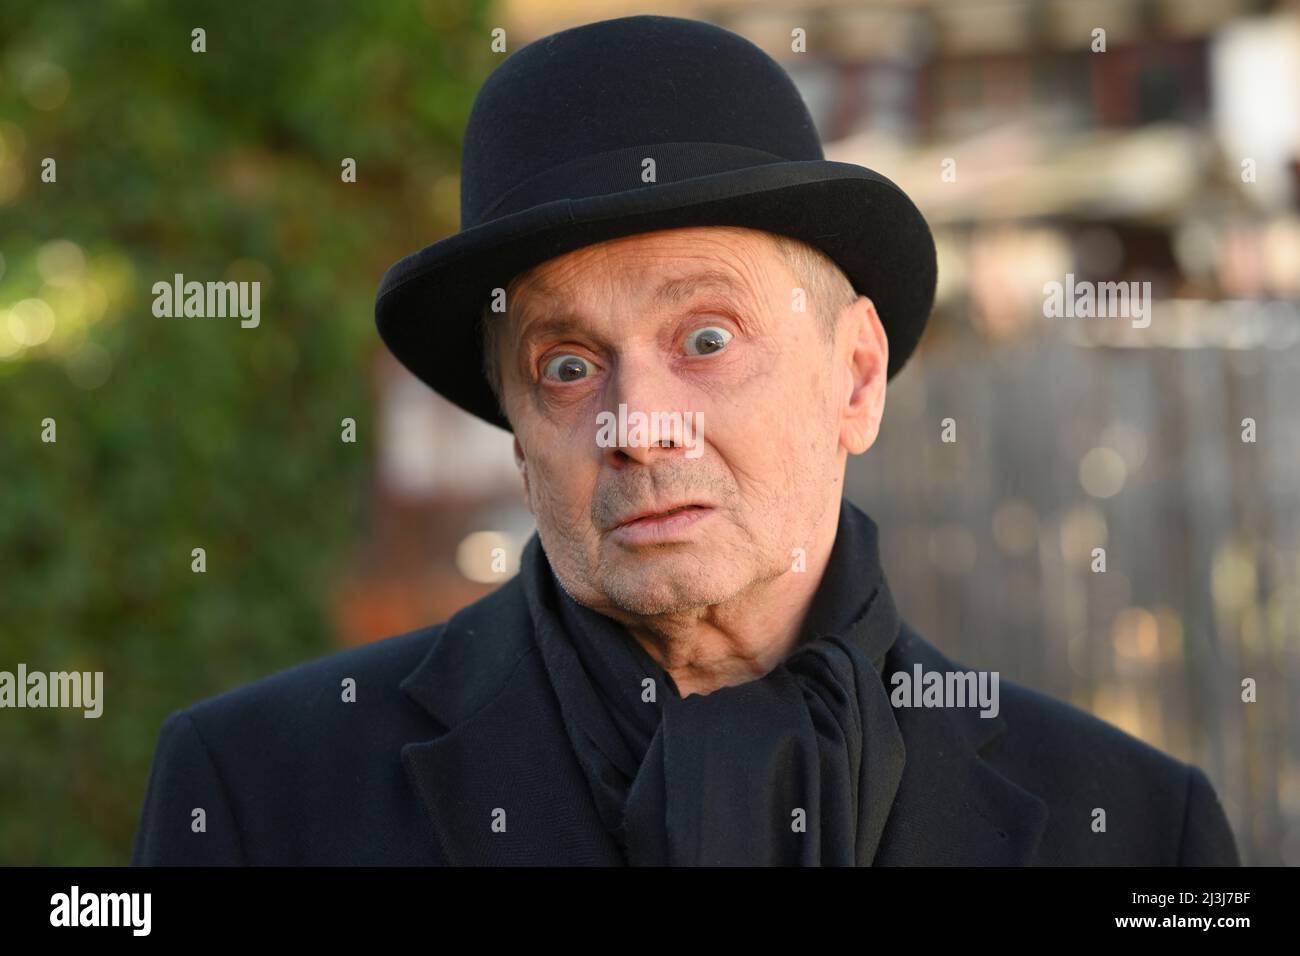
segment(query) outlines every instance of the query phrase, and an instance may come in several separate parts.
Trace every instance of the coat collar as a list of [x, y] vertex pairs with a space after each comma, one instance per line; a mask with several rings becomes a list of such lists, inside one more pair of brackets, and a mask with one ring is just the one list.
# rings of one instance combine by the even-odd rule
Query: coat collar
[[[905, 742], [906, 758], [903, 777], [873, 865], [949, 865], [1018, 866], [1032, 863], [1047, 823], [1048, 809], [1044, 799], [1013, 782], [983, 758], [987, 749], [1008, 730], [1004, 717], [981, 718], [978, 708], [895, 708], [894, 712]], [[918, 662], [927, 671], [970, 670], [943, 655], [904, 623], [885, 667], [885, 680], [895, 671], [910, 672]]]
[[[519, 576], [453, 616], [434, 637], [430, 650], [399, 686], [407, 697], [434, 717], [445, 729], [431, 739], [407, 743], [401, 749], [402, 763], [429, 816], [444, 858], [449, 865], [617, 865], [624, 861], [615, 843], [605, 830], [567, 736], [558, 705], [540, 658]], [[895, 708], [906, 751], [903, 776], [875, 858], [875, 865], [1021, 865], [1032, 862], [1048, 818], [1046, 803], [988, 765], [980, 754], [1007, 729], [1003, 717], [981, 718], [976, 708]], [[965, 669], [951, 662], [904, 624], [884, 666], [885, 675], [921, 664], [926, 670]], [[504, 811], [505, 832], [494, 832], [492, 821]]]

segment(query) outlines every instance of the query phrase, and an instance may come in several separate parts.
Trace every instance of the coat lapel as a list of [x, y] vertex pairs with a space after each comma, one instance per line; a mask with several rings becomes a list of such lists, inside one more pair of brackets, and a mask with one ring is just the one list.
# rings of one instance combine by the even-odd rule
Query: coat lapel
[[533, 639], [518, 576], [449, 620], [427, 655], [400, 686], [406, 695], [436, 718], [447, 731], [429, 740], [404, 744], [400, 755], [412, 784], [423, 802], [447, 865], [615, 865], [623, 862], [617, 845], [602, 826], [585, 779], [575, 757]]
[[[1002, 717], [983, 718], [976, 708], [895, 708], [894, 712], [905, 741], [906, 752], [903, 776], [873, 865], [933, 865], [1020, 866], [1032, 863], [1048, 819], [1047, 803], [995, 770], [980, 754], [1007, 729]], [[927, 670], [961, 670], [904, 624], [886, 663], [885, 677], [897, 670], [910, 671], [918, 661]]]
[[[403, 745], [401, 759], [431, 821], [442, 854], [449, 865], [620, 865], [625, 858], [602, 826], [586, 780], [574, 754], [536, 646], [519, 577], [452, 617], [420, 664], [400, 685], [404, 693], [447, 728], [435, 738]], [[976, 708], [895, 708], [907, 753], [902, 777], [873, 865], [951, 865], [1018, 866], [1032, 862], [1048, 818], [1046, 803], [985, 763], [980, 753], [1007, 729], [1003, 718], [981, 718]], [[886, 663], [885, 675], [920, 662], [928, 670], [960, 669], [904, 625]], [[505, 832], [494, 831], [493, 820], [504, 814]]]

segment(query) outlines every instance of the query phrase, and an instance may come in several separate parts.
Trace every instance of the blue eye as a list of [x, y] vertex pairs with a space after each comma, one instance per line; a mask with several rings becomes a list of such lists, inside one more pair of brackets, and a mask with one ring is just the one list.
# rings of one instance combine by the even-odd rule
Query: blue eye
[[584, 376], [584, 367], [590, 365], [584, 358], [571, 354], [563, 354], [557, 356], [547, 363], [543, 373], [545, 377], [557, 378], [561, 381], [573, 381]]
[[[710, 354], [721, 350], [732, 337], [731, 332], [720, 327], [705, 327], [689, 335], [686, 340], [689, 353], [694, 354]], [[699, 351], [694, 351], [689, 347], [692, 342], [697, 343], [696, 347]]]

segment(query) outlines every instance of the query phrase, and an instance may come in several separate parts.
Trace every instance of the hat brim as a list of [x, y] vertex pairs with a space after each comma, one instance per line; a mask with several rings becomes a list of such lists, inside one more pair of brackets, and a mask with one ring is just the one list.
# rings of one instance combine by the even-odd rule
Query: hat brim
[[511, 431], [483, 374], [478, 319], [493, 290], [535, 264], [591, 244], [643, 232], [691, 226], [740, 226], [794, 237], [824, 251], [838, 264], [857, 291], [873, 300], [889, 340], [888, 379], [901, 369], [918, 343], [933, 304], [937, 273], [935, 248], [930, 229], [912, 201], [887, 178], [863, 166], [823, 160], [763, 165], [587, 198], [557, 200], [475, 226], [437, 242], [396, 262], [382, 278], [376, 300], [376, 322], [382, 341], [409, 371], [455, 405], [496, 426]]

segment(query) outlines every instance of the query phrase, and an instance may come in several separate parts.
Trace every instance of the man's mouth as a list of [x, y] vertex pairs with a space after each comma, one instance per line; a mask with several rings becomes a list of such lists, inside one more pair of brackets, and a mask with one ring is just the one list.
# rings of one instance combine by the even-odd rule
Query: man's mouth
[[712, 506], [690, 503], [652, 512], [645, 512], [625, 520], [612, 529], [612, 536], [625, 546], [664, 544], [692, 533], [695, 525], [708, 520], [714, 510]]
[[643, 513], [623, 521], [616, 527], [624, 527], [637, 522], [654, 520], [664, 518], [690, 509], [703, 509], [708, 506], [696, 504], [685, 504], [661, 511]]

